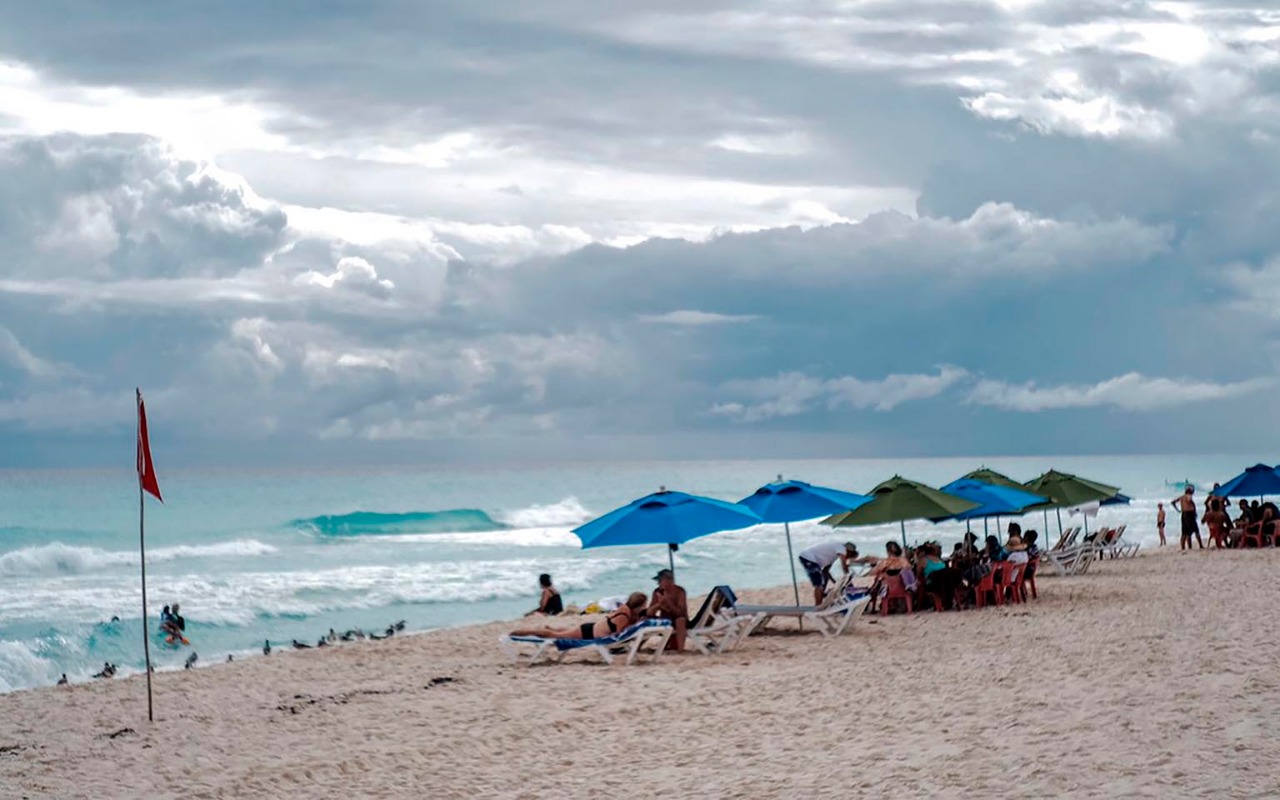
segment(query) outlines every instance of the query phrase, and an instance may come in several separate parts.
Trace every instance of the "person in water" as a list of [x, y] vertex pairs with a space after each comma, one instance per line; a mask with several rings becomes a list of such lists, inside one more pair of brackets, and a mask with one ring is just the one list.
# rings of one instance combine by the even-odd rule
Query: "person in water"
[[550, 574], [542, 573], [538, 579], [541, 592], [539, 606], [525, 616], [533, 614], [558, 615], [564, 611], [563, 601], [559, 592], [554, 586]]
[[565, 629], [545, 627], [516, 630], [510, 633], [514, 636], [534, 636], [557, 639], [592, 639], [603, 638], [622, 631], [639, 620], [646, 605], [647, 598], [644, 592], [632, 592], [624, 604], [597, 621], [584, 623], [576, 627]]
[[177, 639], [184, 639], [185, 619], [178, 613], [180, 608], [179, 604], [175, 603], [171, 607], [166, 605], [162, 612], [161, 617], [161, 623], [160, 627], [163, 632]]

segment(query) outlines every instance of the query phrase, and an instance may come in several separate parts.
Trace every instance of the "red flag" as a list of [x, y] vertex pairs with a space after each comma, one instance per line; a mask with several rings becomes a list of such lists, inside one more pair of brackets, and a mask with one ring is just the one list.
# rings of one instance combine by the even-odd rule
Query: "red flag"
[[163, 503], [151, 456], [149, 441], [145, 406], [139, 389], [137, 395], [137, 412], [138, 416], [137, 435], [137, 470], [140, 487], [154, 496]]

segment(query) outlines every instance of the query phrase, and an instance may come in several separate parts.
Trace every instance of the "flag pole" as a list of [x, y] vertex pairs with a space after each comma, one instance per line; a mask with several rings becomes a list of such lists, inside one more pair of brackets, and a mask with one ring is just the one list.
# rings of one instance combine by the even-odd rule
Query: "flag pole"
[[[139, 469], [138, 479], [139, 501], [139, 522], [142, 610], [142, 617], [144, 636], [144, 653], [147, 689], [148, 721], [153, 722], [152, 674], [149, 647], [149, 622], [146, 581], [145, 540], [145, 504], [142, 475]], [[138, 438], [137, 442], [139, 462], [140, 467], [142, 458], [141, 397], [140, 389], [136, 389], [136, 396], [138, 407]]]

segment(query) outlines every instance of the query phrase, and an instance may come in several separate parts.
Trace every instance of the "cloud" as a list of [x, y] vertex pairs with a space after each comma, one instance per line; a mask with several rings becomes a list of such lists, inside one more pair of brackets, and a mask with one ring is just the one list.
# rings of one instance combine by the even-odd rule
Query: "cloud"
[[278, 208], [255, 195], [243, 181], [210, 165], [178, 159], [162, 144], [146, 137], [118, 136], [94, 138], [60, 135], [46, 138], [0, 138], [0, 277], [110, 279], [183, 275], [210, 277], [227, 275], [259, 262], [282, 244], [286, 218]]
[[[1268, 432], [1265, 382], [1280, 364], [1275, 264], [1279, 263], [1280, 81], [1274, 14], [1212, 2], [771, 2], [605, 4], [559, 0], [496, 11], [483, 4], [416, 5], [373, 0], [358, 20], [326, 8], [287, 18], [269, 4], [196, 18], [178, 5], [147, 7], [147, 25], [118, 25], [122, 9], [74, 0], [68, 4], [0, 4], [0, 318], [13, 341], [0, 337], [0, 454], [16, 430], [41, 454], [90, 431], [128, 437], [128, 415], [93, 413], [93, 403], [113, 404], [121, 374], [149, 388], [157, 424], [191, 433], [191, 453], [265, 443], [268, 458], [326, 444], [336, 452], [441, 454], [524, 452], [554, 458], [628, 439], [627, 452], [762, 452], [894, 454], [1001, 447], [1043, 451], [1168, 448], [1166, 429], [1221, 411], [1213, 430], [1191, 424], [1177, 447], [1251, 447]], [[109, 25], [111, 47], [89, 47]]]
[[1257, 378], [1234, 383], [1223, 384], [1185, 379], [1153, 378], [1134, 372], [1089, 385], [1061, 385], [1040, 387], [1034, 382], [1017, 384], [988, 380], [979, 381], [967, 395], [967, 402], [1011, 411], [1033, 412], [1100, 407], [1110, 407], [1125, 411], [1137, 412], [1161, 410], [1249, 395], [1274, 387], [1277, 381], [1272, 378]]
[[646, 323], [680, 326], [697, 326], [727, 324], [737, 324], [749, 322], [759, 319], [757, 315], [734, 315], [686, 309], [668, 312], [661, 314], [639, 314], [636, 318]]
[[34, 377], [45, 378], [73, 375], [76, 371], [69, 366], [48, 361], [37, 356], [21, 344], [15, 335], [5, 327], [0, 326], [0, 364], [7, 364]]
[[749, 398], [745, 401], [718, 402], [710, 407], [713, 415], [727, 417], [747, 423], [806, 414], [820, 408], [832, 411], [844, 408], [869, 409], [884, 412], [891, 411], [904, 403], [936, 397], [968, 376], [965, 370], [949, 366], [939, 367], [937, 374], [891, 374], [882, 379], [868, 380], [848, 376], [832, 379], [821, 379], [800, 373], [783, 373], [773, 378], [731, 381], [721, 387], [721, 393]]
[[332, 290], [342, 290], [362, 293], [379, 298], [388, 298], [396, 286], [392, 281], [379, 278], [376, 268], [366, 260], [359, 257], [346, 257], [339, 260], [333, 272], [326, 274], [314, 271], [307, 271], [297, 276], [293, 281], [299, 285], [316, 286]]

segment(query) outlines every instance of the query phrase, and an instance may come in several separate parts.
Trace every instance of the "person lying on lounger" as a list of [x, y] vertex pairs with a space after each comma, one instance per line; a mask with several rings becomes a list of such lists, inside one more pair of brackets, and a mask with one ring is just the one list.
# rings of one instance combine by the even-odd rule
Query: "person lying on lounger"
[[639, 620], [646, 605], [647, 596], [642, 592], [633, 592], [628, 598], [626, 603], [598, 621], [583, 623], [579, 626], [571, 628], [553, 628], [547, 627], [523, 629], [512, 631], [511, 636], [535, 636], [556, 639], [596, 639], [603, 638], [622, 631]]

